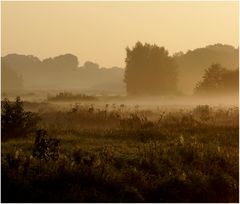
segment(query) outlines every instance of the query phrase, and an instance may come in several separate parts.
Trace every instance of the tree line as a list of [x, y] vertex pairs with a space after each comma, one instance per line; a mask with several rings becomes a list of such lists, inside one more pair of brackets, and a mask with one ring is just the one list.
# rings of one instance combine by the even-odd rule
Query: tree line
[[102, 90], [117, 93], [124, 89], [124, 84], [122, 80], [123, 76], [123, 69], [118, 67], [102, 67], [96, 63], [90, 61], [86, 61], [81, 66], [78, 59], [75, 55], [69, 54], [60, 55], [55, 57], [41, 60], [37, 57], [30, 55], [10, 54], [3, 57], [1, 62], [2, 80], [2, 89], [7, 92], [9, 91], [34, 90], [79, 90], [83, 90], [87, 92], [92, 91], [93, 93]]
[[2, 74], [2, 89], [19, 89], [23, 88], [40, 89], [62, 89], [66, 90], [71, 89], [106, 90], [116, 94], [124, 94], [124, 86], [128, 95], [177, 95], [182, 93], [192, 93], [189, 91], [194, 90], [194, 94], [198, 95], [232, 93], [237, 93], [238, 87], [238, 50], [231, 46], [227, 45], [218, 44], [196, 49], [185, 53], [180, 52], [170, 56], [166, 48], [146, 43], [137, 42], [132, 48], [126, 47], [125, 70], [117, 67], [108, 68], [100, 67], [97, 63], [86, 61], [81, 67], [77, 57], [71, 54], [67, 54], [41, 60], [34, 56], [27, 55], [10, 54], [2, 58], [1, 66]]
[[[175, 95], [180, 93], [178, 86], [178, 72], [179, 72], [177, 60], [176, 60], [175, 56], [170, 56], [168, 52], [164, 47], [160, 47], [156, 45], [151, 45], [147, 43], [143, 44], [138, 41], [132, 49], [126, 47], [126, 65], [124, 81], [125, 81], [128, 94], [133, 95]], [[204, 74], [201, 81], [197, 82], [194, 89], [194, 94], [199, 95], [207, 95], [212, 94], [216, 95], [221, 94], [238, 94], [238, 69], [233, 70], [229, 70], [218, 63], [214, 63], [205, 68]]]

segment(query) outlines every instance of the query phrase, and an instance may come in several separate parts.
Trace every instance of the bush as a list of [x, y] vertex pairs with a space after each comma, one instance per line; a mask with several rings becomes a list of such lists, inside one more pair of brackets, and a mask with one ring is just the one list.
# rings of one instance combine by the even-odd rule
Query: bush
[[36, 132], [36, 134], [35, 143], [33, 149], [33, 156], [41, 160], [43, 159], [47, 161], [48, 160], [58, 160], [59, 156], [59, 146], [60, 140], [54, 138], [50, 138], [46, 139], [47, 132], [45, 130], [41, 129]]
[[38, 115], [34, 113], [25, 111], [24, 112], [23, 103], [20, 98], [21, 97], [17, 97], [15, 102], [11, 102], [7, 99], [6, 98], [2, 101], [1, 108], [1, 127], [2, 139], [4, 140], [12, 138], [26, 137], [28, 135], [36, 131], [36, 128], [38, 123], [40, 119]]
[[48, 100], [51, 101], [77, 101], [75, 100], [80, 101], [94, 101], [98, 99], [94, 96], [87, 95], [83, 94], [74, 94], [70, 92], [61, 92], [59, 93], [55, 96], [48, 96]]

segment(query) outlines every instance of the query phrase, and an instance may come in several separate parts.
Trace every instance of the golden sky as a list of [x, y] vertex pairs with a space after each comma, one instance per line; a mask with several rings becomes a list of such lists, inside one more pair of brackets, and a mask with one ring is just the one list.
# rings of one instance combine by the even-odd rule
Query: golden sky
[[238, 48], [238, 2], [154, 2], [59, 2], [2, 2], [2, 34], [2, 56], [11, 53], [28, 54], [32, 54], [37, 56], [41, 59], [67, 53], [75, 54], [79, 58], [80, 66], [87, 60], [93, 61], [105, 67], [119, 66], [124, 67], [125, 49], [128, 46], [132, 47], [138, 40], [144, 42], [153, 43], [167, 48], [171, 54], [178, 51], [185, 51], [210, 44], [220, 43], [233, 45]]

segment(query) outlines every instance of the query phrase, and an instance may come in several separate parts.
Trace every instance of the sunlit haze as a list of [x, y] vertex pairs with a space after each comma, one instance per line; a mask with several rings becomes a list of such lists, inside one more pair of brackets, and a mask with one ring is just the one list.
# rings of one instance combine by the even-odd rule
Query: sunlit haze
[[125, 48], [128, 46], [132, 47], [137, 41], [146, 42], [163, 46], [172, 54], [179, 51], [185, 51], [208, 45], [217, 43], [228, 44], [238, 47], [238, 2], [2, 2], [2, 56], [10, 53], [29, 54], [37, 56], [41, 59], [67, 53], [72, 53], [78, 57], [80, 65], [89, 60], [106, 67], [118, 66], [122, 67], [126, 66], [124, 60], [126, 56]]

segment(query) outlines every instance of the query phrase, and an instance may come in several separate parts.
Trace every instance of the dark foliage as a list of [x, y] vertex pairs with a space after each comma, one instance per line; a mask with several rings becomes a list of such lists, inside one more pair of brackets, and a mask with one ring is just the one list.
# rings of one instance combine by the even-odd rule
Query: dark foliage
[[25, 137], [30, 134], [36, 131], [36, 128], [38, 123], [40, 119], [38, 115], [35, 113], [24, 111], [23, 107], [23, 103], [20, 98], [21, 97], [17, 97], [15, 102], [11, 102], [7, 99], [3, 99], [1, 106], [1, 127], [2, 139], [4, 140], [12, 138], [16, 138]]
[[33, 149], [33, 156], [40, 160], [57, 160], [59, 157], [59, 146], [60, 140], [53, 138], [46, 138], [47, 133], [45, 130], [41, 129], [36, 132], [36, 136], [35, 143]]

